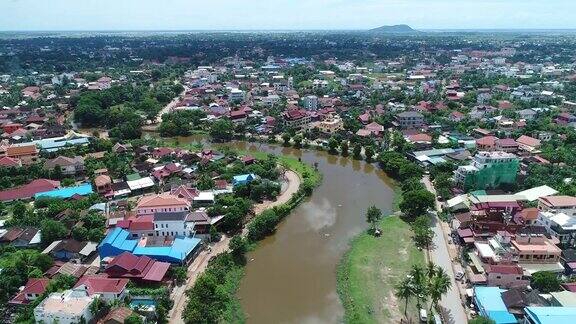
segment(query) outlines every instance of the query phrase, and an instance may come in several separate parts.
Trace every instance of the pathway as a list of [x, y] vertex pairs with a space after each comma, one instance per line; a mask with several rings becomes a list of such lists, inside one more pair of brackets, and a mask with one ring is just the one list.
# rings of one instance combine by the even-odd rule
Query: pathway
[[[464, 309], [462, 305], [458, 284], [455, 279], [454, 271], [451, 257], [450, 257], [448, 244], [447, 244], [445, 231], [443, 229], [441, 220], [435, 215], [432, 222], [434, 234], [433, 243], [433, 248], [430, 252], [431, 258], [434, 263], [445, 269], [449, 276], [452, 284], [450, 289], [446, 295], [444, 295], [440, 303], [440, 307], [444, 308], [445, 314], [450, 318], [445, 318], [446, 323], [453, 324], [467, 323], [468, 320]], [[436, 191], [427, 175], [422, 178], [422, 181], [426, 188], [436, 196]], [[436, 210], [441, 211], [441, 204], [436, 198]]]

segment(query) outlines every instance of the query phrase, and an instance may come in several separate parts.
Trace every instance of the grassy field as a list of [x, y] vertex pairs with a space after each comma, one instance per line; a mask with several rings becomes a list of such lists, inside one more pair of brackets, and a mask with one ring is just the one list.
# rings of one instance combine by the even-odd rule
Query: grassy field
[[[345, 308], [345, 323], [398, 323], [404, 312], [404, 301], [398, 301], [394, 294], [394, 285], [406, 275], [412, 264], [425, 264], [424, 253], [415, 248], [411, 238], [412, 233], [409, 225], [395, 215], [383, 218], [379, 225], [383, 234], [378, 238], [364, 232], [351, 241], [349, 250], [340, 263], [337, 274], [338, 284], [338, 292]], [[409, 305], [408, 314], [417, 317], [417, 311], [414, 305]]]

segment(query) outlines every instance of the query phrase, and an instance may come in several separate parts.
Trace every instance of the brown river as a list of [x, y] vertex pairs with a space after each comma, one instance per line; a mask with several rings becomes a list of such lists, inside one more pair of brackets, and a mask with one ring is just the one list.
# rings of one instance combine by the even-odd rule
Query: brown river
[[[293, 211], [279, 226], [275, 234], [260, 242], [257, 248], [249, 254], [246, 272], [238, 293], [248, 323], [264, 324], [277, 323], [342, 323], [343, 309], [336, 290], [336, 269], [352, 238], [368, 227], [365, 217], [365, 212], [370, 205], [376, 205], [386, 214], [392, 210], [394, 194], [391, 180], [376, 166], [349, 158], [345, 158], [314, 150], [300, 150], [258, 143], [236, 142], [232, 146], [244, 150], [256, 150], [279, 154], [295, 156], [312, 165], [316, 162], [323, 177], [322, 182], [310, 198]], [[182, 144], [200, 140], [199, 137], [179, 138]]]

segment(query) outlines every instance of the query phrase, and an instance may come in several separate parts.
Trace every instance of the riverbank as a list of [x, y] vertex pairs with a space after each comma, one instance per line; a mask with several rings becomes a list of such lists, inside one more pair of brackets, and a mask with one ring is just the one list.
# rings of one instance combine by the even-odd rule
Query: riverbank
[[[344, 319], [346, 323], [389, 323], [396, 322], [403, 317], [404, 304], [394, 296], [394, 287], [406, 274], [413, 264], [425, 264], [424, 254], [415, 247], [412, 241], [412, 233], [410, 225], [397, 216], [389, 216], [381, 220], [378, 225], [382, 232], [381, 237], [375, 237], [365, 232], [359, 235], [350, 242], [350, 248], [343, 258], [337, 269], [337, 290], [345, 310]], [[416, 314], [417, 310], [414, 305], [409, 305], [408, 314]]]
[[[194, 283], [204, 276], [219, 277], [218, 289], [225, 297], [218, 311], [221, 321], [226, 322], [241, 323], [245, 321], [245, 316], [236, 293], [244, 276], [245, 265], [230, 261], [230, 257], [228, 245], [229, 240], [225, 236], [226, 246], [222, 247], [219, 241], [216, 245], [220, 247], [218, 256], [208, 250], [201, 260], [202, 265], [197, 267], [202, 272], [194, 272], [183, 291], [194, 291]], [[265, 202], [254, 206], [255, 217], [246, 226], [241, 235], [250, 238], [250, 223], [257, 221], [259, 217], [263, 217], [265, 212], [273, 211], [278, 215], [277, 220], [279, 222], [288, 215], [290, 211], [298, 205], [307, 194], [304, 188], [306, 183], [317, 185], [321, 178], [320, 174], [311, 167], [296, 159], [284, 156], [278, 156], [278, 162], [284, 169], [283, 177], [288, 184], [275, 201]], [[190, 302], [183, 302], [187, 299], [183, 295], [179, 302], [175, 303], [170, 321], [177, 323], [184, 322], [182, 315], [187, 312], [186, 305]], [[257, 154], [250, 154], [257, 158], [267, 158], [267, 154]], [[257, 248], [256, 242], [250, 241], [251, 248]]]

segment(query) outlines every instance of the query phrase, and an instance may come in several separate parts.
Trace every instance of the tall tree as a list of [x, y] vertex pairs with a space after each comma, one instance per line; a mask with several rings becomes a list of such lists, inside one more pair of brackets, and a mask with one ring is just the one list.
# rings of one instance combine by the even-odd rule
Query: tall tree
[[367, 222], [371, 224], [371, 229], [374, 234], [376, 230], [376, 226], [378, 222], [382, 217], [382, 212], [380, 209], [373, 205], [368, 208], [366, 215]]
[[432, 276], [429, 280], [428, 291], [431, 301], [430, 312], [432, 315], [433, 308], [438, 308], [438, 303], [444, 294], [445, 295], [447, 293], [451, 286], [450, 278], [443, 268], [436, 266], [434, 272]]
[[407, 320], [407, 311], [408, 303], [409, 299], [413, 296], [413, 291], [412, 284], [410, 278], [405, 278], [405, 279], [398, 283], [395, 288], [395, 296], [400, 299], [403, 299], [405, 302], [404, 316], [405, 316]]

